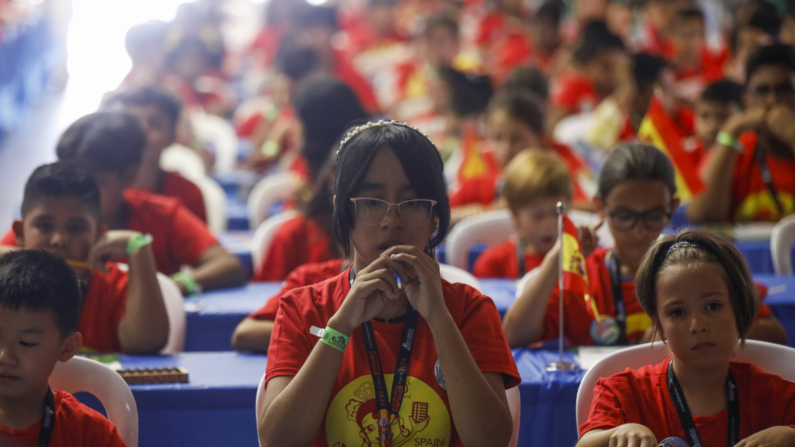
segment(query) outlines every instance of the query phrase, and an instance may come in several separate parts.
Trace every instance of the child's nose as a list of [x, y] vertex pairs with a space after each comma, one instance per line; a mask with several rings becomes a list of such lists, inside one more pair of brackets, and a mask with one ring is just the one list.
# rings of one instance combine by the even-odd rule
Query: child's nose
[[57, 247], [65, 245], [66, 237], [65, 233], [60, 231], [56, 231], [52, 233], [50, 245], [54, 247]]
[[17, 360], [16, 356], [13, 349], [8, 346], [0, 346], [0, 365], [16, 364]]
[[691, 333], [697, 333], [706, 331], [707, 327], [706, 321], [704, 317], [698, 314], [691, 316], [690, 323], [690, 329]]

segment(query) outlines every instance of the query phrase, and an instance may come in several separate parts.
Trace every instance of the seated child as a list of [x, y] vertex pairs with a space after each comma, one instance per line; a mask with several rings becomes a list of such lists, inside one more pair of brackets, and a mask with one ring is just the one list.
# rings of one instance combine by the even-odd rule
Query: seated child
[[618, 373], [597, 382], [588, 420], [580, 426], [579, 447], [592, 447], [618, 445], [656, 446], [664, 439], [673, 437], [688, 442], [677, 445], [732, 446], [795, 446], [795, 384], [748, 363], [732, 361], [735, 351], [743, 348], [760, 305], [750, 272], [740, 253], [726, 240], [702, 231], [687, 230], [656, 242], [643, 259], [638, 270], [636, 289], [639, 300], [672, 356], [661, 363]]
[[[83, 299], [78, 329], [82, 335], [82, 345], [88, 350], [100, 352], [122, 352], [145, 355], [159, 352], [166, 344], [169, 332], [169, 324], [164, 302], [156, 276], [157, 272], [150, 239], [135, 231], [125, 230], [108, 230], [100, 221], [100, 190], [95, 177], [86, 169], [77, 165], [58, 162], [37, 168], [26, 183], [22, 207], [22, 219], [14, 222], [13, 227], [18, 247], [29, 249], [45, 249], [65, 259], [76, 271], [82, 287]], [[121, 271], [113, 261], [126, 258], [130, 271]]]
[[[634, 343], [652, 340], [652, 322], [645, 313], [635, 294], [634, 278], [643, 255], [658, 238], [678, 206], [674, 170], [667, 156], [653, 146], [642, 143], [622, 143], [612, 150], [600, 174], [597, 195], [593, 201], [600, 216], [608, 225], [615, 242], [613, 248], [596, 248], [595, 230], [584, 227], [579, 229], [590, 293], [588, 302], [565, 293], [565, 334], [571, 345]], [[511, 346], [523, 346], [538, 341], [557, 338], [559, 323], [557, 283], [560, 246], [556, 244], [545, 257], [537, 274], [525, 286], [520, 296], [505, 315], [503, 326]], [[750, 327], [749, 338], [781, 343], [786, 342], [786, 333], [767, 307], [763, 305], [757, 319]], [[599, 322], [595, 318], [594, 312], [598, 312]]]
[[714, 145], [718, 134], [730, 116], [737, 114], [742, 108], [742, 102], [743, 86], [729, 80], [722, 80], [711, 83], [703, 90], [695, 104], [695, 120], [694, 125], [695, 135], [682, 139], [682, 148], [690, 153], [694, 166], [698, 166], [706, 151]]
[[710, 48], [706, 43], [705, 14], [697, 7], [687, 7], [676, 12], [671, 23], [671, 30], [672, 54], [666, 54], [662, 55], [672, 64], [676, 81], [675, 92], [677, 96], [688, 99], [692, 101], [705, 86], [722, 78], [724, 66], [727, 60], [728, 52], [725, 46], [722, 50]]
[[151, 192], [160, 195], [179, 199], [181, 203], [203, 221], [207, 221], [204, 199], [201, 190], [194, 183], [175, 172], [164, 172], [159, 165], [161, 155], [166, 148], [174, 144], [182, 107], [180, 99], [165, 91], [150, 87], [142, 87], [122, 91], [112, 96], [105, 104], [105, 109], [124, 111], [137, 117], [147, 136], [147, 144], [137, 176], [132, 186], [135, 189]]
[[297, 288], [316, 284], [338, 275], [350, 265], [343, 259], [334, 259], [326, 262], [304, 264], [294, 270], [287, 276], [278, 292], [268, 300], [264, 306], [247, 317], [236, 328], [232, 337], [232, 346], [235, 350], [250, 351], [267, 354], [271, 334], [278, 309], [281, 296], [290, 291]]
[[[254, 281], [281, 281], [296, 268], [306, 263], [327, 261], [337, 256], [330, 239], [331, 229], [332, 200], [331, 185], [333, 174], [333, 166], [330, 160], [334, 146], [352, 122], [365, 120], [367, 115], [353, 91], [346, 85], [335, 79], [327, 78], [313, 82], [300, 91], [294, 101], [296, 112], [302, 124], [304, 142], [302, 152], [311, 176], [311, 186], [299, 192], [297, 201], [301, 210], [300, 215], [286, 222], [278, 228], [268, 249], [263, 255], [262, 267], [255, 274]], [[308, 200], [301, 197], [308, 192]]]
[[507, 202], [517, 234], [516, 237], [491, 247], [484, 251], [476, 261], [473, 272], [476, 277], [521, 278], [524, 274], [540, 265], [546, 254], [553, 246], [557, 239], [557, 217], [556, 204], [561, 201], [568, 207], [572, 199], [572, 185], [568, 169], [562, 159], [551, 152], [535, 150], [526, 150], [519, 153], [506, 167], [503, 188], [503, 196]]
[[[282, 296], [269, 349], [264, 394], [258, 428], [261, 445], [378, 445], [381, 439], [396, 445], [419, 445], [431, 437], [438, 445], [453, 446], [508, 445], [513, 428], [505, 390], [521, 381], [499, 324], [499, 316], [492, 300], [464, 284], [451, 284], [441, 279], [433, 251], [448, 233], [450, 214], [439, 151], [422, 133], [403, 124], [382, 121], [353, 129], [340, 146], [335, 184], [336, 197], [334, 215], [337, 241], [352, 261], [350, 269], [325, 282], [293, 290]], [[391, 412], [391, 422], [378, 423], [385, 412]], [[314, 327], [327, 329], [318, 339]]]
[[748, 59], [746, 70], [747, 81], [744, 94], [745, 110], [730, 117], [717, 135], [716, 143], [702, 163], [701, 170], [706, 189], [692, 201], [688, 208], [688, 218], [694, 222], [727, 222], [776, 221], [793, 212], [793, 192], [795, 188], [795, 47], [777, 44], [761, 48]]
[[[114, 112], [98, 112], [81, 118], [70, 126], [61, 137], [56, 150], [59, 160], [79, 162], [86, 165], [99, 179], [102, 200], [99, 224], [113, 230], [130, 230], [153, 236], [152, 247], [158, 271], [173, 277], [184, 294], [192, 294], [199, 290], [234, 286], [244, 283], [245, 275], [240, 262], [220, 245], [203, 222], [174, 199], [128, 189], [136, 177], [146, 143], [146, 135], [135, 117], [129, 114]], [[17, 246], [16, 236], [9, 232], [0, 242], [4, 246]], [[191, 274], [180, 271], [183, 266], [193, 267]]]
[[53, 447], [81, 446], [104, 447], [121, 447], [125, 445], [113, 424], [100, 414], [82, 404], [69, 393], [49, 388], [48, 381], [57, 362], [66, 362], [76, 354], [81, 345], [81, 334], [78, 330], [82, 295], [75, 273], [63, 259], [44, 250], [17, 250], [0, 256], [0, 341], [3, 353], [0, 392], [0, 446], [23, 446], [46, 445]]

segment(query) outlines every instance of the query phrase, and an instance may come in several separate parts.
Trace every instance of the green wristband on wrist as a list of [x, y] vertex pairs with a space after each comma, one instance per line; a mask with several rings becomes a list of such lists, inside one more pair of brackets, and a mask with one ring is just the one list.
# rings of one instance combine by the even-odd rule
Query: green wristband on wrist
[[144, 235], [139, 233], [129, 239], [127, 245], [126, 252], [126, 256], [128, 257], [135, 253], [143, 247], [152, 243], [153, 238], [150, 234]]
[[320, 337], [320, 342], [332, 347], [344, 353], [351, 338], [329, 327], [322, 329], [315, 326], [310, 327], [310, 334]]
[[181, 272], [177, 272], [171, 276], [171, 279], [183, 285], [184, 288], [187, 295], [193, 295], [197, 293], [201, 293], [202, 289], [200, 285], [196, 282], [194, 278], [186, 274]]
[[727, 132], [721, 130], [717, 135], [716, 142], [720, 144], [730, 148], [737, 152], [744, 152], [744, 149], [739, 140]]

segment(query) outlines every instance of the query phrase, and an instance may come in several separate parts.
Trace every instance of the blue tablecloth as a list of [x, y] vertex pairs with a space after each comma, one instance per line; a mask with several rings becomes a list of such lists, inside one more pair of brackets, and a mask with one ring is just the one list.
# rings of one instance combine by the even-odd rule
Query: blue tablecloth
[[228, 251], [239, 259], [246, 274], [246, 278], [251, 278], [253, 274], [252, 241], [253, 235], [251, 232], [243, 231], [229, 231], [215, 235], [222, 246]]
[[[228, 352], [224, 353], [187, 353], [171, 356], [145, 357], [121, 356], [122, 368], [148, 368], [185, 367], [189, 373], [189, 384], [135, 385], [131, 386], [138, 407], [139, 419], [140, 446], [148, 447], [257, 446], [255, 407], [256, 388], [266, 368], [267, 357]], [[515, 350], [514, 355], [522, 380], [520, 387], [522, 406], [519, 445], [534, 446], [556, 446], [573, 445], [577, 440], [575, 417], [576, 392], [583, 372], [549, 373], [544, 371], [544, 366], [557, 359], [557, 352], [538, 350]], [[90, 397], [78, 395], [87, 405], [97, 408], [96, 400]], [[573, 361], [573, 355], [566, 353], [565, 361]]]

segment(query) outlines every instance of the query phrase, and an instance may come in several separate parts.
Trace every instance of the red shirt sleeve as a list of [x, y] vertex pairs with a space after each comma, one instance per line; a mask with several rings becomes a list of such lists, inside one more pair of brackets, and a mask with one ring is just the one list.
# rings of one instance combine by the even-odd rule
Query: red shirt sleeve
[[626, 423], [626, 418], [622, 409], [620, 400], [618, 396], [622, 395], [621, 387], [615, 383], [615, 379], [612, 377], [599, 379], [593, 391], [593, 397], [588, 418], [579, 428], [579, 436], [581, 437], [586, 433], [595, 429], [611, 429], [617, 427]]
[[83, 350], [95, 352], [123, 352], [118, 335], [119, 324], [125, 313], [127, 296], [128, 274], [118, 268], [115, 264], [109, 263], [107, 267], [108, 273], [92, 272], [89, 281], [89, 288], [85, 297], [78, 330], [83, 335]]
[[492, 205], [497, 195], [495, 184], [497, 175], [488, 175], [486, 176], [461, 180], [457, 189], [449, 195], [450, 207], [455, 207], [472, 204]]
[[16, 239], [16, 236], [13, 230], [14, 229], [10, 229], [3, 237], [0, 241], [0, 245], [17, 247]]
[[301, 215], [284, 223], [276, 232], [267, 253], [264, 257], [261, 268], [255, 276], [254, 281], [279, 281], [285, 279], [288, 274], [303, 264], [328, 261], [333, 258], [329, 237], [318, 225]]
[[[99, 413], [82, 404], [70, 394], [59, 390], [54, 390], [56, 401], [56, 419], [50, 445], [52, 447], [65, 447], [78, 445], [96, 447], [125, 447], [124, 443], [117, 432], [115, 425]], [[35, 440], [38, 436], [40, 423], [35, 425]], [[36, 445], [34, 440], [30, 445]]]
[[571, 76], [565, 76], [560, 78], [558, 84], [554, 87], [550, 97], [550, 103], [551, 107], [564, 109], [571, 113], [577, 113], [588, 110], [592, 110], [599, 102], [592, 84], [586, 78]]

